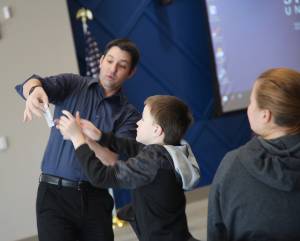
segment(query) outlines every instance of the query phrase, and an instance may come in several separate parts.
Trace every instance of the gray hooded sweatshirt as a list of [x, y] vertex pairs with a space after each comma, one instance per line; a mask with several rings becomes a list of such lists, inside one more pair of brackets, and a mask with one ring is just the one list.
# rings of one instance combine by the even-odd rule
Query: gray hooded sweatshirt
[[255, 137], [245, 145], [227, 154], [222, 161], [214, 178], [209, 197], [208, 224], [208, 241], [226, 240], [285, 241], [293, 241], [300, 240], [300, 135], [291, 135], [268, 141]]

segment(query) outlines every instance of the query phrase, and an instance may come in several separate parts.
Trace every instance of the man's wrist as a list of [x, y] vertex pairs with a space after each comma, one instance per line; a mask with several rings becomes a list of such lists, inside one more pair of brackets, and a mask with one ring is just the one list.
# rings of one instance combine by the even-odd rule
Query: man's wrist
[[42, 85], [41, 84], [37, 84], [33, 86], [32, 86], [29, 91], [28, 94], [28, 96], [32, 94], [32, 92], [36, 89], [34, 88], [41, 87], [42, 89]]
[[[29, 95], [29, 92], [32, 87], [37, 86], [42, 86], [42, 82], [38, 79], [35, 78], [35, 76], [33, 76], [26, 80], [26, 81], [23, 85], [23, 96], [26, 100]], [[34, 90], [36, 87], [35, 88], [30, 92], [34, 91]]]

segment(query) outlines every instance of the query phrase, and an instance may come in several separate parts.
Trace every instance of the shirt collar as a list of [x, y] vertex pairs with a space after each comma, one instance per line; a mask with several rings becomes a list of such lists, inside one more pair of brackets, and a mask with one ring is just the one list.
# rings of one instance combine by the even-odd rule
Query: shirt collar
[[[115, 98], [119, 100], [121, 104], [122, 103], [127, 103], [127, 99], [123, 92], [122, 88], [119, 90], [113, 95], [109, 97], [106, 98]], [[96, 84], [100, 86], [100, 89], [101, 91], [103, 97], [104, 95], [103, 87], [100, 85], [99, 80], [98, 78], [93, 78], [89, 81], [88, 86], [89, 87], [95, 84]]]

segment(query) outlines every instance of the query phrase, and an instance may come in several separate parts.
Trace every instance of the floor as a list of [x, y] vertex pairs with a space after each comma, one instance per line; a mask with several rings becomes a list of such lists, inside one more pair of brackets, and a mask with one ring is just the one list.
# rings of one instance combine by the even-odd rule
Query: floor
[[[187, 206], [186, 210], [188, 221], [190, 231], [195, 238], [204, 241], [206, 240], [207, 208], [207, 199], [208, 195], [209, 187], [204, 187], [188, 193], [186, 194], [187, 198]], [[121, 228], [114, 228], [115, 234], [115, 241], [137, 241], [135, 235], [128, 224]]]
[[[187, 203], [186, 211], [188, 220], [189, 229], [192, 235], [197, 239], [202, 241], [206, 241], [207, 211], [207, 200], [209, 189], [209, 187], [202, 187], [204, 188], [199, 188], [193, 191], [186, 193]], [[135, 235], [128, 224], [121, 228], [114, 228], [115, 236], [115, 241], [137, 241]], [[32, 237], [20, 240], [18, 241], [38, 241], [37, 236]]]

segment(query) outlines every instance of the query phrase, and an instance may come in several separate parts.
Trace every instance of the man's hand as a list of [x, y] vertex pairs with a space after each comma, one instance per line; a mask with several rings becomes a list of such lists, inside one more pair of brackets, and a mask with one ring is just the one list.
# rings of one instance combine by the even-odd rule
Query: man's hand
[[96, 127], [95, 127], [93, 123], [87, 120], [83, 119], [81, 119], [80, 122], [81, 127], [83, 132], [86, 136], [92, 140], [96, 141], [100, 140], [101, 136], [102, 136], [102, 132]]
[[42, 86], [39, 86], [35, 88], [31, 94], [27, 97], [26, 104], [24, 112], [24, 116], [23, 120], [24, 122], [33, 120], [32, 119], [32, 115], [34, 115], [40, 118], [45, 110], [44, 107], [45, 104], [48, 105], [48, 97]]

